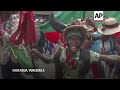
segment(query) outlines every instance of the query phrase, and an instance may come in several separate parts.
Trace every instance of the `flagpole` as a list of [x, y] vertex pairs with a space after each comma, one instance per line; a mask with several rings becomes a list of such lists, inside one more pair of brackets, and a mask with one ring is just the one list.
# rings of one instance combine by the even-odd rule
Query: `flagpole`
[[[33, 68], [33, 69], [37, 68], [35, 66], [34, 57], [33, 59], [32, 54], [31, 52], [31, 56]], [[32, 74], [35, 79], [36, 79], [36, 74], [33, 72]], [[32, 43], [30, 43], [30, 50], [32, 50]]]

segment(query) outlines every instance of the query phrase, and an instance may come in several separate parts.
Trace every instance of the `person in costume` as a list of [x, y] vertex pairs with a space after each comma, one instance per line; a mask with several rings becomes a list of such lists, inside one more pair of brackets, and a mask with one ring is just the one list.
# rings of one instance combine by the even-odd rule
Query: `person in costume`
[[[46, 38], [52, 42], [54, 41], [55, 42], [59, 41], [58, 40], [60, 41], [62, 46], [66, 47], [66, 44], [63, 38], [63, 36], [61, 30], [66, 27], [66, 25], [62, 23], [55, 18], [54, 17], [52, 13], [50, 16], [49, 22], [50, 20], [50, 23], [54, 30], [56, 30], [56, 32], [52, 32], [52, 34], [48, 33], [49, 34], [45, 33], [46, 35], [44, 36], [48, 37]], [[87, 18], [84, 20], [79, 19], [75, 20], [73, 19], [75, 18], [71, 18], [71, 22], [72, 23], [68, 24], [68, 26], [74, 24], [79, 24], [83, 26], [87, 29], [87, 38], [89, 38], [85, 40], [83, 46], [82, 44], [81, 48], [86, 49], [91, 49], [89, 47], [91, 44], [92, 43], [91, 40], [89, 40], [92, 33], [96, 31], [97, 31], [97, 29], [92, 20], [88, 17], [89, 18]], [[91, 64], [91, 68], [93, 73], [94, 78], [98, 78], [99, 77], [98, 74], [98, 70], [99, 70], [96, 64]], [[99, 38], [99, 36], [96, 37], [92, 35], [92, 38], [97, 39], [95, 38]], [[56, 35], [56, 39], [57, 41], [55, 41], [54, 36], [55, 37]], [[52, 38], [49, 38], [50, 37]]]
[[34, 55], [36, 56], [46, 63], [51, 63], [51, 62], [55, 63], [56, 73], [56, 78], [69, 79], [77, 79], [86, 78], [86, 76], [89, 70], [91, 62], [92, 63], [101, 61], [112, 62], [120, 62], [120, 56], [114, 55], [102, 55], [98, 53], [94, 52], [90, 50], [84, 49], [80, 49], [80, 48], [84, 42], [86, 38], [87, 32], [85, 28], [81, 25], [70, 25], [63, 29], [63, 38], [65, 39], [67, 46], [66, 48], [62, 47], [58, 48], [54, 54], [50, 57], [48, 58], [44, 56], [36, 50], [34, 49], [31, 50], [32, 54], [33, 52], [33, 57]]
[[5, 22], [9, 19], [11, 15], [16, 13], [18, 12], [10, 11], [1, 11], [0, 14], [0, 23], [1, 21], [0, 25], [1, 29], [0, 27], [0, 43], [1, 41], [0, 46], [0, 61], [2, 73], [2, 78], [5, 79], [23, 79], [23, 78], [21, 74], [22, 73], [14, 73], [13, 74], [12, 69], [16, 68], [20, 68], [20, 67], [17, 63], [14, 57], [11, 53], [11, 47], [9, 42], [8, 41], [10, 40], [8, 40], [10, 36], [6, 31], [4, 28]]
[[[118, 32], [114, 34], [113, 37], [115, 41], [116, 46], [115, 44], [116, 51], [116, 54], [119, 55], [120, 55], [120, 32]], [[116, 63], [115, 67], [115, 71], [114, 78], [116, 79], [120, 79], [120, 63]]]
[[[91, 48], [89, 49], [95, 52], [103, 54], [112, 55], [116, 54], [116, 44], [115, 40], [116, 41], [113, 37], [114, 34], [120, 31], [119, 26], [116, 19], [114, 18], [107, 18], [109, 19], [105, 19], [105, 20], [102, 25], [102, 26], [98, 28], [98, 31], [93, 33], [91, 36], [95, 38], [92, 38], [92, 42], [89, 48]], [[115, 63], [111, 64], [112, 63], [107, 63], [106, 65], [106, 62], [100, 62], [96, 63], [99, 68], [98, 74], [99, 72], [99, 78], [113, 78], [114, 76]]]

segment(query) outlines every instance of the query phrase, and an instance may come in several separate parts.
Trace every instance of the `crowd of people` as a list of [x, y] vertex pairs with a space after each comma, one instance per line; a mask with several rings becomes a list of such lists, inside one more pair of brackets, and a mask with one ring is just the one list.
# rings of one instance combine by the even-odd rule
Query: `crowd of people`
[[[97, 28], [94, 23], [90, 18], [87, 18], [83, 20], [79, 19], [75, 20], [72, 18], [70, 23], [66, 25], [59, 21], [55, 19], [53, 14], [50, 15], [49, 23], [58, 34], [59, 32], [59, 38], [57, 39], [57, 43], [50, 42], [44, 35], [44, 33], [39, 32], [39, 28], [38, 30], [34, 19], [33, 22], [35, 27], [36, 33], [37, 31], [36, 37], [38, 41], [35, 42], [30, 44], [26, 43], [26, 41], [22, 41], [22, 43], [15, 45], [15, 43], [10, 42], [11, 40], [10, 38], [14, 36], [14, 33], [16, 33], [18, 28], [22, 27], [22, 25], [26, 23], [24, 23], [20, 24], [20, 20], [22, 21], [21, 17], [23, 17], [22, 15], [27, 15], [25, 11], [21, 16], [20, 17], [19, 12], [5, 11], [1, 11], [0, 14], [0, 61], [3, 79], [26, 79], [27, 75], [32, 75], [34, 79], [44, 79], [46, 78], [39, 73], [14, 73], [13, 74], [12, 69], [30, 68], [34, 68], [34, 69], [38, 68], [36, 64], [36, 59], [42, 60], [45, 64], [54, 63], [55, 65], [55, 79], [119, 79], [120, 77], [120, 50], [119, 37], [120, 27], [116, 18], [110, 17], [104, 20], [102, 25], [101, 25]], [[40, 39], [42, 37], [42, 41], [40, 44]], [[44, 55], [46, 54], [50, 55], [47, 57]], [[31, 23], [32, 22], [32, 18], [28, 18], [26, 19], [31, 19]], [[22, 22], [25, 22], [24, 18]], [[19, 36], [15, 37], [19, 39]], [[33, 14], [28, 15], [29, 16]], [[27, 40], [26, 37], [25, 40]], [[20, 41], [20, 39], [17, 40]]]

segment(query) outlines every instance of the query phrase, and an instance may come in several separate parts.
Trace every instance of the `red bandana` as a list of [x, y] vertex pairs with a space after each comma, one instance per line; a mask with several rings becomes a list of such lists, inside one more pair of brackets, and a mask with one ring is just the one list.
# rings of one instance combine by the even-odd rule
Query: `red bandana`
[[65, 63], [67, 63], [71, 68], [72, 69], [76, 68], [75, 59], [72, 59], [72, 57], [66, 49], [66, 59]]

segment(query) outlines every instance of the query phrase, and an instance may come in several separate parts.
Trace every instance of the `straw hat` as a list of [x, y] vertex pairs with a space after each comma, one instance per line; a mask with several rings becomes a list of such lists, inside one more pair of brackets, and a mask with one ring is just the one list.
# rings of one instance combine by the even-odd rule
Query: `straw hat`
[[109, 18], [107, 19], [103, 22], [102, 27], [98, 27], [98, 32], [104, 35], [110, 35], [114, 34], [118, 32], [120, 32], [120, 26], [115, 18]]

